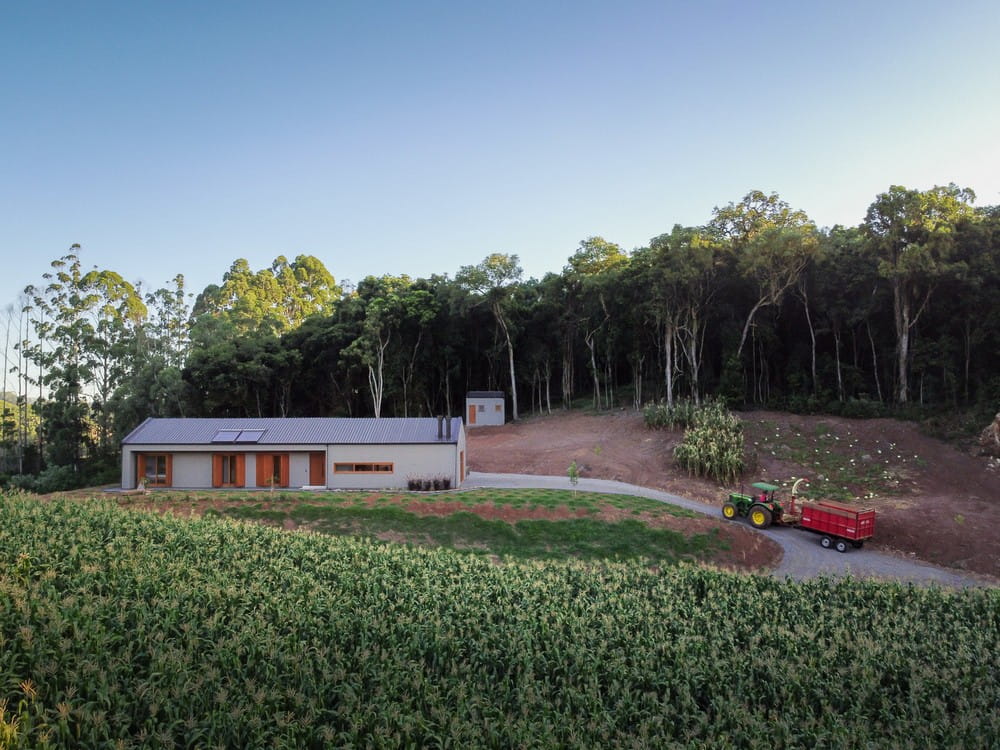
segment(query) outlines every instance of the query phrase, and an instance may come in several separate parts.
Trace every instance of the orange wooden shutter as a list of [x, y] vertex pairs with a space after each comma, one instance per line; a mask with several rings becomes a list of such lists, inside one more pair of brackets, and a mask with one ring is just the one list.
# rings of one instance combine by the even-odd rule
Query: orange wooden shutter
[[223, 457], [219, 454], [212, 454], [212, 487], [221, 487], [223, 479], [222, 472]]
[[172, 462], [173, 454], [166, 454], [166, 486], [172, 487]]
[[256, 453], [256, 485], [259, 487], [267, 487], [270, 483], [272, 462], [273, 460], [271, 454], [263, 453]]
[[280, 486], [285, 487], [289, 486], [290, 479], [289, 454], [282, 454], [280, 458]]
[[246, 455], [242, 453], [236, 455], [236, 486], [241, 488], [246, 486]]

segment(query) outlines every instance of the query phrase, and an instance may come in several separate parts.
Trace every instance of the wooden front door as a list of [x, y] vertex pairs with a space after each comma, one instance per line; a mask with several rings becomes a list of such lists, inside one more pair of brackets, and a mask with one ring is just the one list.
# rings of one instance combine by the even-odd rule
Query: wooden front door
[[325, 452], [311, 452], [309, 463], [309, 484], [315, 486], [325, 486], [326, 482], [325, 477]]
[[469, 417], [468, 421], [470, 425], [474, 425], [476, 422], [476, 407], [473, 403], [473, 405], [469, 405]]

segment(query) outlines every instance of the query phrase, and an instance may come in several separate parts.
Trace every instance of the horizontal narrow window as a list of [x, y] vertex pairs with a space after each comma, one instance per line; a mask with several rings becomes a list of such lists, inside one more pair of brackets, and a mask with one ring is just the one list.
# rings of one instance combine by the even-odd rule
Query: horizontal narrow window
[[338, 462], [334, 464], [334, 473], [393, 473], [393, 464], [384, 462], [353, 462], [349, 463], [345, 462]]

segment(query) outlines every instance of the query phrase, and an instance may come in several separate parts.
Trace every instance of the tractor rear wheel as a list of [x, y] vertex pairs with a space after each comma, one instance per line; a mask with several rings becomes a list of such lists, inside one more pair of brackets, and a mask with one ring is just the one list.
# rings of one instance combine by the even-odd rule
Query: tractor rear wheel
[[848, 549], [848, 542], [842, 539], [838, 539], [835, 543], [835, 548], [838, 552], [842, 553], [846, 553]]
[[749, 512], [749, 519], [752, 526], [759, 529], [766, 529], [772, 524], [772, 512], [767, 508], [760, 505], [752, 506]]
[[725, 518], [730, 520], [734, 519], [737, 515], [738, 511], [735, 505], [730, 502], [726, 502], [722, 508], [722, 513]]
[[823, 535], [820, 540], [820, 543], [823, 548], [828, 549], [832, 546], [832, 539], [828, 536]]

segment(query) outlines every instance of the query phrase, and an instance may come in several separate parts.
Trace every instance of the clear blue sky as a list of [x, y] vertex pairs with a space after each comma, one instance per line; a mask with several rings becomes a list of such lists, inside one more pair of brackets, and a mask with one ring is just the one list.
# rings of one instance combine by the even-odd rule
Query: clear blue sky
[[859, 223], [873, 197], [893, 184], [922, 189], [951, 182], [976, 190], [979, 205], [1000, 204], [1000, 4], [995, 0], [841, 2], [268, 2], [51, 2], [41, 0], [0, 5], [0, 262], [0, 307], [15, 302], [25, 284], [39, 283], [50, 262], [79, 242], [84, 264], [114, 270], [151, 291], [182, 272], [192, 293], [218, 282], [236, 257], [262, 269], [279, 255], [315, 254], [338, 280], [385, 274], [451, 274], [493, 252], [517, 253], [528, 277], [560, 270], [583, 238], [598, 234], [631, 250], [676, 224], [704, 224], [715, 206], [738, 200], [752, 188], [775, 192], [823, 226]]

